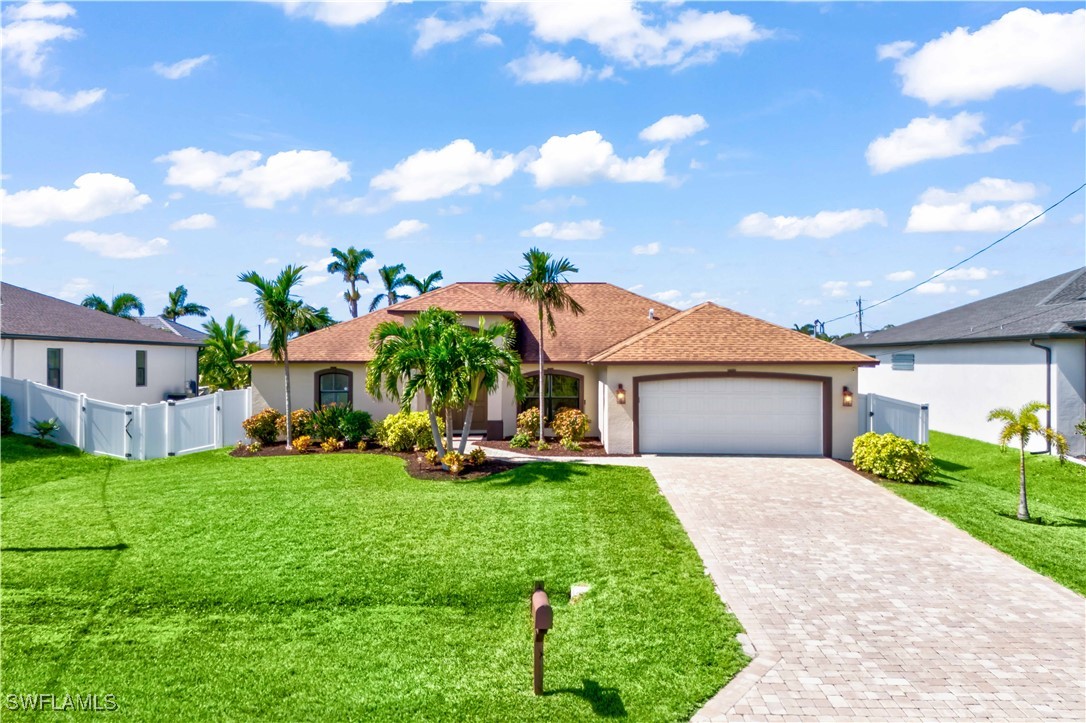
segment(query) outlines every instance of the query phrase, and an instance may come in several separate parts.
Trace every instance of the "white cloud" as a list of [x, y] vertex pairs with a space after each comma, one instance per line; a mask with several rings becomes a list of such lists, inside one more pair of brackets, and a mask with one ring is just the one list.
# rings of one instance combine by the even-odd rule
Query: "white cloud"
[[670, 303], [682, 297], [682, 291], [674, 289], [664, 291], [651, 294], [651, 298], [652, 298], [665, 303]]
[[449, 206], [440, 208], [438, 210], [438, 214], [442, 216], [458, 216], [467, 213], [470, 209], [469, 207], [461, 206], [454, 204], [450, 204]]
[[967, 296], [975, 297], [979, 296], [981, 292], [980, 291], [979, 289], [970, 289], [965, 292]]
[[228, 306], [231, 308], [239, 308], [247, 306], [250, 302], [250, 299], [247, 297], [238, 297], [228, 302]]
[[34, 78], [41, 75], [50, 44], [59, 40], [71, 40], [81, 35], [78, 30], [54, 21], [62, 20], [75, 14], [75, 9], [64, 3], [53, 3], [29, 2], [22, 5], [4, 8], [3, 14], [5, 21], [2, 31], [3, 55], [7, 61], [15, 63], [23, 74]]
[[417, 219], [404, 219], [385, 231], [385, 239], [397, 239], [402, 238], [422, 232], [429, 228], [428, 224]]
[[155, 160], [171, 164], [165, 181], [167, 185], [183, 186], [202, 191], [225, 195], [238, 195], [248, 207], [271, 209], [279, 201], [315, 190], [326, 188], [341, 180], [350, 180], [349, 163], [336, 159], [329, 151], [295, 150], [276, 153], [259, 165], [262, 155], [255, 151], [240, 151], [227, 155], [192, 147], [173, 151]]
[[876, 51], [877, 59], [880, 60], [892, 59], [896, 60], [902, 58], [916, 47], [916, 43], [909, 41], [899, 41], [877, 46]]
[[334, 27], [352, 27], [369, 22], [379, 16], [386, 8], [389, 3], [378, 0], [335, 0], [324, 2], [295, 1], [279, 2], [288, 16], [306, 18]]
[[848, 282], [844, 281], [826, 281], [821, 286], [824, 294], [834, 298], [840, 298], [848, 295]]
[[58, 298], [70, 300], [78, 299], [81, 301], [83, 297], [94, 288], [94, 284], [88, 279], [84, 277], [74, 277], [65, 283], [55, 294]]
[[554, 136], [547, 140], [539, 150], [539, 157], [528, 164], [527, 169], [535, 178], [536, 186], [542, 188], [565, 185], [579, 185], [600, 179], [618, 182], [661, 182], [667, 179], [665, 165], [668, 154], [667, 149], [654, 149], [645, 156], [622, 159], [615, 154], [612, 144], [604, 140], [597, 131], [587, 131], [562, 137]]
[[80, 245], [85, 249], [105, 258], [120, 259], [133, 259], [149, 257], [165, 253], [169, 243], [167, 239], [159, 237], [146, 241], [120, 233], [108, 234], [86, 230], [71, 233], [65, 236], [66, 241]]
[[73, 188], [63, 190], [48, 186], [10, 193], [0, 188], [0, 199], [3, 209], [3, 223], [10, 226], [25, 227], [41, 226], [57, 221], [90, 221], [110, 215], [138, 211], [151, 201], [150, 197], [139, 192], [130, 180], [107, 173], [87, 173], [76, 179]]
[[[1034, 184], [986, 177], [956, 192], [937, 188], [929, 188], [922, 193], [918, 203], [911, 208], [905, 232], [944, 232], [967, 231], [983, 232], [1006, 231], [1018, 227], [1043, 211], [1042, 206], [1027, 202], [1037, 194], [1038, 190]], [[1001, 206], [991, 204], [975, 207], [981, 202], [1000, 202], [1006, 204]], [[1034, 223], [1044, 222], [1043, 216]]]
[[35, 110], [56, 113], [74, 113], [85, 109], [97, 103], [103, 99], [107, 90], [99, 88], [78, 91], [68, 95], [55, 91], [36, 88], [13, 90], [25, 105]]
[[891, 272], [884, 277], [887, 281], [896, 282], [903, 282], [913, 280], [916, 276], [915, 272], [911, 270], [902, 270], [904, 271]]
[[199, 213], [177, 221], [170, 225], [171, 230], [201, 230], [215, 228], [217, 224], [217, 220], [213, 215], [205, 213]]
[[854, 283], [854, 286], [861, 288], [867, 288], [872, 286], [873, 282], [870, 280], [862, 280]]
[[275, 257], [270, 257], [266, 259], [262, 262], [266, 265], [271, 265], [279, 263], [279, 259]]
[[1027, 8], [1018, 8], [972, 33], [962, 26], [927, 43], [910, 55], [907, 48], [897, 55], [885, 55], [896, 60], [895, 71], [902, 79], [903, 94], [924, 100], [930, 105], [986, 100], [1002, 90], [1040, 86], [1062, 93], [1086, 90], [1086, 10], [1079, 9], [1069, 13], [1045, 13]]
[[296, 242], [304, 246], [316, 248], [328, 249], [332, 247], [333, 243], [331, 239], [318, 233], [313, 234], [301, 234], [296, 238]]
[[634, 292], [636, 292], [645, 287], [644, 286], [643, 284], [635, 284], [635, 285], [628, 287], [627, 286], [627, 291]]
[[331, 262], [335, 260], [334, 257], [329, 256], [321, 259], [311, 260], [304, 261], [301, 265], [305, 267], [300, 284], [303, 287], [312, 287], [326, 283], [333, 277], [327, 273], [327, 267]]
[[205, 54], [197, 57], [189, 58], [167, 65], [160, 62], [156, 62], [153, 67], [154, 72], [163, 77], [171, 80], [175, 80], [189, 76], [195, 69], [208, 62], [213, 57], [209, 54]]
[[742, 235], [756, 237], [766, 237], [781, 240], [793, 239], [799, 236], [806, 236], [816, 238], [829, 238], [842, 233], [858, 230], [869, 224], [887, 225], [885, 214], [879, 209], [852, 209], [844, 211], [822, 211], [813, 216], [803, 217], [776, 216], [771, 217], [761, 211], [744, 217], [739, 223], [737, 229]]
[[582, 221], [557, 223], [545, 222], [538, 224], [530, 229], [521, 232], [521, 237], [552, 238], [558, 240], [593, 240], [601, 238], [606, 230], [600, 219], [592, 219]]
[[484, 32], [477, 36], [476, 41], [477, 44], [483, 46], [499, 46], [503, 45], [502, 39], [498, 36], [492, 33]]
[[383, 171], [370, 181], [371, 188], [390, 192], [395, 201], [420, 201], [440, 198], [457, 193], [478, 193], [482, 186], [492, 186], [497, 185], [509, 178], [517, 168], [517, 159], [511, 154], [496, 157], [492, 149], [485, 152], [477, 151], [473, 143], [465, 139], [459, 139], [438, 150], [424, 149], [397, 163], [393, 169]]
[[705, 167], [704, 164], [700, 162], [695, 159], [691, 159], [688, 167], [692, 170], [699, 170]]
[[1086, 125], [1086, 119], [1082, 119], [1080, 118], [1072, 125], [1071, 132], [1076, 133], [1082, 130]]
[[1000, 147], [1019, 143], [1018, 129], [1014, 128], [1010, 134], [985, 138], [984, 115], [977, 113], [962, 112], [949, 119], [932, 116], [914, 119], [904, 128], [895, 129], [889, 136], [877, 138], [867, 147], [866, 158], [873, 173], [879, 174], [927, 160], [945, 158], [961, 155], [990, 152]]
[[708, 124], [700, 113], [687, 116], [677, 115], [669, 115], [664, 117], [642, 130], [638, 136], [643, 140], [653, 142], [667, 142], [678, 141], [689, 137], [707, 128]]
[[554, 52], [541, 52], [533, 50], [526, 55], [510, 62], [505, 66], [514, 76], [518, 84], [537, 84], [563, 82], [575, 82], [585, 80], [591, 75], [591, 71], [583, 66], [576, 58], [564, 56]]
[[661, 251], [661, 245], [657, 242], [651, 242], [644, 245], [637, 245], [633, 247], [632, 252], [635, 255], [650, 255], [648, 256], [656, 255]]
[[919, 285], [915, 290], [918, 294], [937, 295], [954, 292], [958, 289], [942, 282], [933, 281]]
[[542, 199], [532, 204], [524, 207], [526, 210], [538, 213], [550, 213], [575, 207], [584, 207], [588, 202], [582, 197], [575, 195], [571, 195], [567, 197], [558, 197], [546, 199]]
[[1000, 274], [1000, 271], [992, 270], [985, 267], [962, 267], [948, 271], [938, 270], [932, 275], [941, 274], [940, 278], [949, 281], [976, 281], [987, 280]]

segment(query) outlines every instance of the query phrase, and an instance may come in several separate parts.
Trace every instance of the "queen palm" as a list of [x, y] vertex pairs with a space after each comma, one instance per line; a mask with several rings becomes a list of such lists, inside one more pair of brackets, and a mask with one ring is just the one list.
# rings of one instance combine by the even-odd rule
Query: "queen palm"
[[411, 274], [404, 275], [404, 281], [406, 285], [411, 287], [417, 291], [420, 295], [438, 288], [438, 282], [443, 281], [443, 273], [440, 271], [435, 271], [423, 279], [420, 279]]
[[208, 307], [187, 301], [188, 292], [184, 285], [180, 285], [172, 292], [168, 293], [168, 303], [162, 312], [162, 316], [169, 320], [175, 320], [181, 317], [188, 316], [193, 316], [206, 317], [209, 310]]
[[457, 347], [459, 394], [459, 406], [465, 407], [465, 417], [458, 450], [462, 455], [465, 451], [475, 406], [481, 392], [485, 396], [495, 389], [503, 377], [512, 385], [517, 401], [521, 400], [525, 392], [525, 382], [521, 372], [521, 359], [515, 348], [515, 331], [512, 323], [504, 322], [489, 326], [481, 319], [478, 331], [461, 326]]
[[259, 350], [259, 344], [248, 339], [249, 329], [231, 314], [221, 324], [213, 318], [206, 322], [202, 326], [207, 335], [199, 352], [199, 373], [202, 384], [216, 390], [242, 389], [250, 384], [251, 376], [251, 366], [237, 364], [236, 359]]
[[94, 294], [86, 296], [82, 302], [82, 306], [123, 318], [132, 319], [133, 312], [137, 312], [141, 316], [145, 313], [145, 308], [141, 300], [132, 293], [121, 293], [114, 296], [109, 304], [100, 296]]
[[568, 292], [567, 274], [578, 273], [578, 268], [565, 258], [554, 259], [550, 254], [533, 247], [523, 255], [526, 263], [520, 268], [525, 272], [522, 278], [508, 271], [494, 278], [497, 288], [536, 306], [538, 318], [538, 396], [540, 415], [539, 439], [543, 440], [545, 423], [544, 416], [544, 320], [552, 337], [556, 335], [556, 328], [553, 316], [554, 312], [567, 311], [574, 315], [584, 314], [584, 309]]
[[284, 363], [286, 430], [286, 448], [292, 449], [291, 406], [291, 393], [288, 344], [291, 337], [308, 328], [318, 327], [322, 322], [317, 317], [327, 313], [327, 309], [316, 309], [305, 304], [301, 299], [294, 296], [294, 289], [300, 282], [305, 266], [288, 265], [275, 279], [263, 278], [253, 270], [239, 275], [239, 281], [253, 285], [255, 292], [255, 300], [261, 319], [269, 326], [269, 338], [268, 347], [274, 361]]
[[1026, 404], [1016, 411], [1006, 407], [994, 409], [988, 415], [988, 421], [998, 421], [1003, 423], [999, 436], [1000, 445], [1005, 449], [1010, 442], [1017, 440], [1019, 448], [1019, 500], [1017, 514], [1018, 520], [1030, 520], [1028, 505], [1026, 481], [1026, 447], [1031, 437], [1035, 435], [1043, 436], [1048, 444], [1056, 448], [1060, 461], [1064, 461], [1069, 447], [1064, 436], [1047, 426], [1041, 424], [1037, 411], [1048, 410], [1049, 406], [1037, 400]]
[[383, 266], [378, 270], [378, 274], [384, 287], [385, 291], [376, 295], [369, 306], [369, 311], [373, 312], [384, 302], [391, 306], [409, 297], [399, 292], [408, 285], [405, 273], [405, 264], [399, 264], [391, 266]]
[[331, 254], [334, 260], [327, 265], [327, 271], [331, 274], [342, 274], [343, 280], [348, 284], [349, 288], [343, 295], [348, 304], [352, 318], [356, 318], [358, 314], [358, 302], [360, 295], [357, 286], [358, 282], [369, 284], [368, 276], [362, 271], [362, 267], [365, 262], [373, 258], [373, 253], [367, 249], [357, 249], [352, 246], [343, 251], [336, 248], [331, 248]]

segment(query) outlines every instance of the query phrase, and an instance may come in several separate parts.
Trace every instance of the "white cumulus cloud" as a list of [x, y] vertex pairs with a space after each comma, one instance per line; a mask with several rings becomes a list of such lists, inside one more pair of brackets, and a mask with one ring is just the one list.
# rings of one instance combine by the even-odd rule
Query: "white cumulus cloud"
[[60, 92], [36, 88], [18, 89], [13, 91], [26, 106], [39, 111], [57, 113], [74, 113], [85, 109], [99, 102], [105, 97], [106, 89], [100, 88], [82, 90], [66, 95]]
[[428, 224], [417, 219], [404, 219], [385, 231], [385, 237], [388, 239], [397, 239], [402, 238], [419, 233], [429, 228]]
[[[970, 231], [977, 232], [988, 232], [1012, 230], [1042, 212], [1042, 207], [1028, 201], [1036, 196], [1038, 190], [1034, 184], [1003, 179], [985, 177], [959, 191], [949, 191], [938, 188], [929, 188], [922, 193], [918, 203], [911, 208], [905, 231], [913, 233]], [[1044, 222], [1043, 216], [1034, 223]]]
[[574, 57], [565, 56], [559, 53], [533, 51], [508, 63], [506, 67], [520, 84], [538, 84], [582, 81], [591, 76], [592, 72], [586, 68]]
[[302, 233], [296, 238], [296, 242], [304, 246], [315, 248], [320, 248], [327, 249], [332, 247], [333, 243], [331, 239], [319, 233], [307, 234]]
[[80, 31], [58, 22], [74, 15], [75, 9], [65, 3], [45, 3], [34, 1], [21, 5], [4, 7], [3, 15], [5, 22], [2, 29], [3, 59], [15, 64], [23, 74], [32, 77], [41, 75], [50, 44], [60, 40], [72, 40], [80, 35]]
[[644, 245], [635, 245], [632, 249], [632, 253], [635, 255], [657, 255], [661, 249], [660, 243], [656, 242], [651, 242]]
[[957, 291], [956, 287], [937, 281], [932, 281], [919, 285], [915, 290], [918, 294], [934, 295], [938, 295]]
[[130, 180], [109, 173], [87, 173], [76, 179], [72, 188], [64, 190], [49, 186], [10, 193], [0, 188], [0, 201], [3, 208], [3, 223], [10, 226], [27, 227], [41, 226], [57, 221], [89, 221], [115, 214], [128, 213], [140, 210], [151, 201], [150, 197], [140, 193]]
[[948, 271], [942, 270], [938, 270], [932, 275], [941, 274], [940, 278], [949, 281], [980, 281], [989, 279], [1000, 274], [1001, 272], [984, 267], [960, 267]]
[[212, 56], [208, 53], [200, 56], [191, 58], [184, 59], [168, 65], [160, 62], [156, 62], [153, 67], [154, 72], [163, 77], [172, 80], [180, 79], [188, 76], [197, 68], [211, 60]]
[[217, 224], [216, 218], [212, 215], [207, 213], [199, 213], [177, 221], [170, 225], [171, 230], [201, 230], [215, 228]]
[[401, 161], [394, 168], [381, 172], [370, 181], [371, 188], [389, 192], [395, 201], [420, 201], [440, 198], [457, 193], [478, 193], [483, 186], [497, 185], [509, 178], [517, 168], [518, 161], [512, 154], [496, 155], [491, 149], [485, 152], [477, 151], [473, 143], [465, 139], [457, 139], [441, 149], [434, 150], [428, 149], [421, 150]]
[[378, 0], [332, 0], [327, 2], [315, 1], [294, 1], [278, 2], [289, 17], [307, 18], [334, 27], [352, 27], [369, 22], [379, 16], [386, 8], [389, 3]]
[[794, 239], [799, 236], [806, 236], [816, 238], [829, 238], [839, 234], [857, 230], [871, 224], [886, 226], [887, 222], [884, 212], [879, 209], [851, 209], [843, 211], [822, 211], [812, 216], [804, 217], [778, 216], [770, 217], [762, 211], [748, 215], [739, 222], [737, 229], [742, 235], [754, 237], [765, 237], [780, 240]]
[[931, 159], [939, 159], [968, 154], [987, 153], [1003, 146], [1019, 143], [1016, 132], [999, 136], [987, 137], [983, 128], [984, 116], [978, 113], [962, 112], [949, 119], [932, 116], [913, 119], [906, 127], [896, 129], [887, 136], [878, 138], [871, 142], [866, 151], [866, 159], [872, 171], [879, 174]]
[[884, 278], [888, 281], [895, 282], [906, 282], [915, 279], [916, 275], [914, 271], [910, 270], [903, 270], [901, 271], [893, 272], [886, 274]]
[[849, 285], [847, 281], [826, 281], [821, 286], [824, 294], [833, 298], [840, 298], [848, 295], [848, 289]]
[[80, 245], [85, 249], [105, 258], [120, 259], [138, 259], [162, 254], [166, 252], [169, 243], [167, 239], [158, 237], [145, 241], [120, 233], [107, 234], [86, 230], [71, 233], [65, 236], [66, 241]]
[[601, 238], [606, 230], [599, 218], [581, 221], [556, 223], [550, 222], [545, 222], [538, 224], [527, 230], [522, 231], [520, 235], [524, 237], [551, 238], [558, 240], [593, 240]]
[[700, 113], [687, 116], [677, 115], [669, 115], [664, 117], [642, 130], [639, 135], [642, 140], [653, 142], [668, 142], [681, 140], [689, 137], [707, 128], [708, 124]]
[[547, 140], [539, 150], [539, 157], [527, 164], [527, 169], [534, 177], [537, 188], [586, 184], [596, 180], [608, 180], [616, 182], [661, 182], [667, 179], [665, 164], [668, 153], [666, 149], [654, 149], [644, 156], [622, 159], [615, 154], [612, 144], [603, 139], [601, 134], [593, 130], [561, 137], [554, 136]]
[[665, 303], [673, 302], [682, 297], [682, 291], [674, 289], [664, 291], [651, 294], [652, 298]]

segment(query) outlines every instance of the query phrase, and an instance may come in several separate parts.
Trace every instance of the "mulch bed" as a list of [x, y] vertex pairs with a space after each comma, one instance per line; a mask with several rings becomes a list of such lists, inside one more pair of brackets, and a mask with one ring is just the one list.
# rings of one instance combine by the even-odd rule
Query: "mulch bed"
[[357, 455], [378, 454], [396, 457], [404, 460], [407, 473], [417, 479], [446, 481], [479, 479], [515, 468], [520, 465], [516, 462], [498, 458], [488, 458], [483, 464], [468, 467], [458, 476], [453, 476], [439, 467], [431, 466], [422, 454], [411, 452], [395, 452], [379, 447], [370, 447], [364, 450], [349, 447], [333, 452], [326, 452], [318, 446], [312, 447], [304, 454], [294, 450], [287, 450], [284, 442], [278, 442], [265, 446], [257, 452], [251, 453], [246, 449], [231, 449], [230, 456], [237, 457], [317, 456], [331, 454], [353, 454]]
[[601, 442], [594, 439], [585, 440], [581, 443], [582, 451], [571, 451], [564, 448], [554, 439], [548, 439], [549, 449], [540, 451], [535, 448], [534, 444], [527, 448], [515, 448], [511, 447], [508, 440], [484, 440], [474, 441], [475, 446], [496, 449], [523, 455], [543, 457], [592, 457], [615, 456], [637, 456], [635, 455], [608, 455]]

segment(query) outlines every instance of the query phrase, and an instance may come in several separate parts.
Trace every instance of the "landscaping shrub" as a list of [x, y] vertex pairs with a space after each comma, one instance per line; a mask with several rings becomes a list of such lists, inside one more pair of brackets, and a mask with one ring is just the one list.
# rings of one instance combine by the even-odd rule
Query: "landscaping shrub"
[[553, 429], [563, 447], [576, 451], [580, 450], [580, 443], [584, 438], [590, 427], [590, 420], [581, 410], [570, 408], [562, 408], [556, 414], [551, 423]]
[[870, 432], [855, 438], [853, 446], [853, 463], [857, 469], [875, 474], [886, 479], [904, 482], [916, 482], [926, 478], [935, 472], [935, 465], [930, 451], [927, 445], [922, 445], [889, 433], [881, 435]]
[[[417, 449], [430, 449], [434, 447], [430, 426], [429, 415], [425, 412], [400, 412], [388, 416], [377, 425], [374, 430], [374, 436], [381, 445], [392, 451], [405, 452]], [[444, 434], [444, 420], [438, 417], [438, 428]]]
[[549, 450], [552, 446], [546, 442], [542, 438], [536, 442], [536, 450], [541, 451]]
[[431, 465], [437, 467], [440, 463], [440, 458], [438, 453], [436, 449], [430, 449], [426, 451], [425, 456], [426, 461]]
[[33, 419], [31, 427], [40, 440], [44, 440], [48, 437], [53, 435], [61, 429], [61, 424], [56, 417], [43, 420]]
[[234, 451], [240, 452], [246, 449], [247, 445], [243, 440], [238, 440], [234, 447]]
[[349, 444], [356, 444], [370, 435], [373, 425], [371, 415], [366, 411], [348, 409], [340, 421], [339, 428], [340, 436]]
[[367, 440], [363, 439], [357, 443], [357, 450], [363, 451], [367, 449], [368, 445]]
[[320, 445], [325, 452], [336, 452], [343, 448], [345, 442], [333, 437], [328, 437]]
[[[1075, 427], [1078, 434], [1082, 436], [1086, 436], [1086, 418], [1078, 422]], [[10, 432], [10, 420], [8, 423], [8, 429]], [[10, 417], [10, 411], [9, 414], [9, 419]]]
[[282, 414], [273, 408], [268, 408], [242, 421], [242, 426], [248, 437], [265, 445], [275, 442], [278, 436], [278, 421], [284, 418]]
[[485, 450], [481, 448], [477, 447], [468, 453], [466, 458], [468, 464], [475, 466], [481, 465], [486, 461], [487, 457]]
[[311, 413], [311, 435], [319, 439], [334, 438], [338, 440], [341, 436], [340, 426], [347, 413], [353, 410], [347, 405], [327, 404], [318, 408]]
[[450, 473], [455, 476], [461, 474], [465, 466], [465, 459], [463, 455], [455, 451], [449, 451], [442, 459], [443, 464], [447, 466]]
[[249, 453], [255, 454], [263, 449], [263, 444], [259, 441], [254, 441], [246, 448]]
[[306, 453], [311, 448], [313, 441], [309, 435], [303, 435], [294, 439], [292, 443], [295, 450], [299, 453]]
[[[309, 410], [303, 409], [298, 409], [291, 412], [291, 425], [292, 437], [304, 436], [313, 434], [313, 415]], [[286, 419], [285, 415], [280, 415], [276, 422], [276, 428], [278, 436], [285, 436], [286, 432]]]
[[13, 428], [12, 403], [10, 398], [6, 396], [0, 396], [0, 435], [7, 435], [11, 433]]
[[510, 439], [510, 447], [515, 448], [527, 448], [530, 446], [532, 439], [532, 435], [525, 433], [519, 432]]
[[532, 407], [519, 414], [517, 418], [516, 428], [518, 434], [525, 434], [533, 438], [538, 435], [540, 424], [540, 413], [538, 407]]

